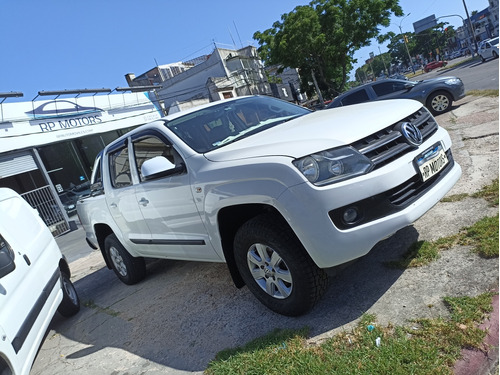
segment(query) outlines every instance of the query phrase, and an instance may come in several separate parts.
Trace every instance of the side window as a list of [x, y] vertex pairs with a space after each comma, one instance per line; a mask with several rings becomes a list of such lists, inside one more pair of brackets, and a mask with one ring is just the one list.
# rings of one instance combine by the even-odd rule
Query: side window
[[138, 172], [141, 182], [145, 180], [141, 172], [142, 165], [145, 161], [161, 155], [166, 158], [177, 167], [183, 164], [183, 160], [171, 144], [165, 142], [158, 137], [152, 135], [148, 135], [133, 142], [134, 146], [134, 155]]
[[120, 188], [132, 185], [130, 166], [128, 155], [128, 147], [124, 147], [110, 154], [110, 175], [112, 186], [116, 188]]
[[392, 83], [388, 82], [384, 82], [382, 83], [376, 84], [372, 86], [372, 87], [375, 92], [377, 96], [383, 96], [389, 94], [393, 92]]
[[341, 101], [343, 106], [361, 103], [368, 101], [369, 101], [369, 99], [368, 95], [364, 89], [355, 92], [347, 96]]
[[404, 83], [392, 82], [381, 82], [383, 83], [376, 84], [372, 86], [372, 87], [375, 92], [377, 96], [382, 96], [390, 94], [395, 92], [400, 91], [405, 89]]

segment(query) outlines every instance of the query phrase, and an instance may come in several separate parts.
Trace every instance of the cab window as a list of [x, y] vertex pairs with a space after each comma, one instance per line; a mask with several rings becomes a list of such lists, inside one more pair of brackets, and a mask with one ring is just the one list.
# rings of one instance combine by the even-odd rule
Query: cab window
[[164, 157], [177, 167], [181, 166], [183, 164], [183, 160], [178, 153], [169, 142], [166, 141], [155, 135], [146, 135], [133, 142], [134, 148], [134, 155], [138, 174], [142, 183], [145, 179], [141, 172], [141, 168], [144, 162], [155, 157], [160, 156]]

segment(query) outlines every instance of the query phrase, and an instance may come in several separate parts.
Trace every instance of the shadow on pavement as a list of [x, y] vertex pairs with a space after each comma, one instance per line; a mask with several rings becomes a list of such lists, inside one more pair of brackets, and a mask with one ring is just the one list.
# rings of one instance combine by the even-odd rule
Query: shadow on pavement
[[142, 282], [132, 286], [123, 285], [110, 270], [103, 268], [75, 282], [82, 304], [82, 310], [75, 318], [68, 320], [56, 317], [51, 324], [51, 329], [72, 340], [90, 346], [66, 355], [67, 359], [83, 358], [104, 348], [111, 347], [119, 348], [156, 363], [185, 371], [203, 371], [219, 350], [240, 345], [277, 328], [300, 328], [306, 326], [311, 327], [311, 334], [315, 336], [350, 323], [361, 317], [398, 279], [404, 271], [387, 268], [383, 263], [400, 258], [410, 244], [417, 240], [418, 232], [412, 227], [407, 227], [374, 247], [369, 254], [345, 267], [329, 270], [330, 286], [322, 301], [307, 315], [296, 318], [283, 317], [268, 310], [255, 299], [246, 288], [236, 289], [224, 264], [155, 260], [148, 263], [148, 277]]

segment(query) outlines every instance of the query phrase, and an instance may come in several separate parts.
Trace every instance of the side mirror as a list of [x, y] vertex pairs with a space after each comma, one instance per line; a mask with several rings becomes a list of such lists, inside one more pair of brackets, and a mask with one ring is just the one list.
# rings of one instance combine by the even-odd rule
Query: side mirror
[[15, 265], [13, 257], [11, 253], [11, 252], [7, 246], [1, 246], [5, 244], [1, 239], [1, 235], [0, 237], [0, 278], [1, 278], [12, 272], [15, 268]]
[[103, 185], [101, 180], [90, 185], [90, 195], [92, 196], [99, 195], [103, 190]]
[[162, 156], [157, 156], [153, 158], [148, 160], [147, 160], [142, 164], [141, 169], [141, 173], [144, 179], [147, 180], [169, 176], [184, 171], [184, 165], [177, 167], [166, 158]]

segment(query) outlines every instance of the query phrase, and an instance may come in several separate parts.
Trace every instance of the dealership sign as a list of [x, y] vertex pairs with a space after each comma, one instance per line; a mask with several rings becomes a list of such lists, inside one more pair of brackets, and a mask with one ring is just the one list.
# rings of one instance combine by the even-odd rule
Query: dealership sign
[[32, 147], [104, 132], [141, 125], [161, 117], [161, 113], [145, 93], [127, 93], [122, 94], [82, 97], [77, 98], [0, 104], [0, 152]]

